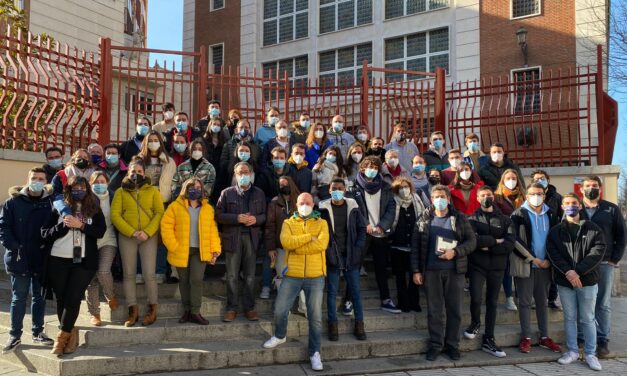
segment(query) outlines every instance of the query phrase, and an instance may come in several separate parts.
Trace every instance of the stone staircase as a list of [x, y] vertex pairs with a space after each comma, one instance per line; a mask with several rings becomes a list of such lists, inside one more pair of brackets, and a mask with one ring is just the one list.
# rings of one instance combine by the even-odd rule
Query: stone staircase
[[[263, 349], [262, 344], [272, 333], [272, 300], [257, 299], [256, 309], [260, 315], [259, 322], [250, 322], [240, 315], [233, 323], [221, 323], [221, 316], [225, 303], [225, 283], [217, 276], [204, 282], [204, 293], [201, 314], [211, 322], [208, 326], [177, 323], [182, 311], [179, 301], [178, 285], [159, 284], [159, 320], [149, 327], [124, 328], [122, 323], [126, 316], [123, 299], [120, 308], [112, 313], [106, 303], [101, 303], [101, 315], [107, 326], [96, 327], [90, 326], [86, 303], [82, 304], [78, 325], [80, 329], [80, 346], [76, 353], [59, 358], [48, 353], [50, 349], [30, 344], [30, 318], [26, 317], [23, 343], [14, 353], [3, 355], [0, 359], [22, 366], [30, 371], [53, 375], [114, 375], [242, 367], [250, 367], [308, 362], [307, 345], [308, 322], [302, 315], [290, 314], [287, 343], [274, 349]], [[324, 301], [322, 351], [323, 361], [361, 360], [395, 356], [416, 356], [426, 351], [428, 340], [426, 312], [390, 314], [380, 310], [374, 272], [361, 280], [367, 341], [357, 341], [352, 335], [353, 319], [338, 313], [340, 341], [330, 343], [326, 338], [326, 295]], [[505, 310], [503, 304], [505, 299], [501, 293], [495, 341], [507, 352], [514, 352], [519, 340], [518, 313]], [[9, 294], [5, 290], [9, 281], [0, 280], [0, 331], [7, 337], [9, 322]], [[562, 312], [550, 312], [551, 334], [556, 341], [563, 342]], [[49, 301], [46, 319], [46, 331], [52, 338], [59, 331], [53, 303]], [[481, 335], [473, 340], [462, 339], [461, 351], [469, 351], [481, 349]], [[464, 313], [462, 322], [464, 327], [470, 322], [468, 292], [464, 297]], [[145, 299], [144, 285], [139, 284], [137, 289], [138, 301]], [[118, 296], [123, 297], [121, 283], [115, 283]], [[423, 297], [421, 304], [426, 311], [426, 302]], [[391, 278], [388, 283], [393, 287], [394, 283]], [[147, 308], [142, 306], [140, 312]]]

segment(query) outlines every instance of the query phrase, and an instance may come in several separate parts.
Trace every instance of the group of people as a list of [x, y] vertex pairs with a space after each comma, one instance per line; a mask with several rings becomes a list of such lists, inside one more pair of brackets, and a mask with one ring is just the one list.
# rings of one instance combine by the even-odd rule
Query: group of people
[[[307, 112], [290, 124], [282, 118], [278, 108], [269, 108], [264, 124], [254, 133], [240, 111], [232, 108], [224, 118], [219, 101], [209, 102], [207, 115], [191, 127], [188, 114], [176, 111], [172, 103], [163, 105], [163, 120], [153, 125], [148, 117], [138, 118], [135, 136], [121, 144], [93, 145], [75, 151], [65, 164], [62, 148], [47, 148], [45, 166], [30, 170], [25, 186], [14, 187], [0, 214], [0, 240], [6, 249], [4, 259], [12, 284], [11, 331], [4, 353], [20, 345], [28, 291], [32, 291], [32, 341], [52, 346], [58, 356], [74, 352], [79, 344], [76, 322], [84, 292], [93, 325], [100, 326], [100, 287], [112, 311], [120, 306], [113, 287], [112, 265], [118, 257], [121, 261], [128, 327], [155, 323], [158, 310], [158, 279], [178, 281], [184, 313], [179, 323], [209, 324], [200, 312], [204, 271], [224, 253], [227, 297], [222, 322], [232, 322], [240, 313], [249, 321], [259, 321], [254, 298], [269, 299], [275, 286], [274, 335], [262, 345], [269, 349], [286, 342], [287, 318], [295, 301], [309, 320], [309, 354], [313, 370], [323, 370], [320, 352], [323, 294], [326, 283], [328, 340], [338, 341], [337, 298], [342, 295], [339, 309], [343, 315], [354, 316], [354, 337], [367, 340], [360, 289], [365, 254], [372, 255], [381, 309], [394, 314], [421, 310], [419, 286], [425, 286], [430, 343], [426, 358], [433, 361], [443, 352], [455, 361], [460, 358], [462, 300], [467, 279], [472, 321], [462, 334], [471, 340], [479, 333], [484, 289], [486, 309], [482, 350], [499, 357], [507, 355], [495, 344], [494, 333], [501, 284], [506, 292], [508, 309], [519, 311], [521, 328], [520, 352], [530, 353], [533, 335], [529, 312], [535, 304], [540, 345], [558, 353], [562, 348], [548, 336], [548, 307], [557, 308], [558, 292], [563, 310], [568, 351], [558, 360], [566, 365], [578, 358], [578, 339], [584, 342], [585, 360], [592, 369], [602, 369], [597, 357], [609, 355], [610, 299], [614, 271], [625, 249], [625, 224], [617, 206], [601, 198], [602, 182], [597, 176], [585, 177], [581, 190], [583, 201], [571, 193], [561, 196], [551, 183], [547, 171], [535, 170], [526, 186], [519, 167], [507, 157], [503, 144], [492, 144], [484, 155], [478, 135], [470, 134], [465, 139], [466, 150], [447, 149], [444, 133], [431, 133], [428, 150], [421, 155], [403, 122], [394, 123], [392, 140], [387, 145], [381, 137], [371, 137], [365, 125], [352, 130], [356, 138], [345, 129], [343, 115], [335, 115], [329, 125], [311, 121]], [[43, 334], [44, 297], [50, 291], [54, 293], [61, 330], [54, 341]], [[139, 258], [147, 299], [144, 317], [140, 317], [136, 291]], [[396, 286], [396, 303], [388, 285], [388, 266], [392, 269]], [[255, 277], [258, 255], [262, 257], [261, 287]], [[346, 292], [339, 292], [340, 277], [346, 280]], [[516, 288], [518, 307], [514, 301], [513, 284]]]

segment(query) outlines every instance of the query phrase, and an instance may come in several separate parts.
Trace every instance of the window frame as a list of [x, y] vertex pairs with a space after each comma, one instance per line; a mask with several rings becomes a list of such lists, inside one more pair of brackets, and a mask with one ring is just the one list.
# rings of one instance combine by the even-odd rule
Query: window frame
[[387, 18], [385, 13], [388, 0], [385, 0], [383, 11], [383, 20], [385, 21], [398, 19], [404, 17], [413, 16], [430, 12], [439, 11], [439, 10], [446, 9], [451, 7], [451, 0], [446, 0], [448, 5], [434, 9], [430, 9], [430, 0], [426, 0], [426, 10], [408, 14], [407, 12], [408, 0], [403, 0], [403, 14], [398, 16]]
[[[367, 25], [370, 25], [374, 23], [374, 0], [367, 0], [371, 2], [370, 3], [371, 12], [370, 17], [370, 22], [359, 24], [357, 24], [358, 6], [360, 0], [331, 0], [334, 2], [332, 3], [321, 5], [318, 1], [318, 35], [324, 35], [337, 32], [348, 30]], [[338, 29], [339, 16], [338, 18], [338, 7], [339, 3], [349, 2], [347, 1], [354, 1], [353, 18], [353, 25], [350, 27]], [[320, 15], [322, 8], [329, 8], [332, 7], [335, 9], [334, 14], [334, 21], [335, 19], [334, 29], [329, 31], [322, 31], [320, 23], [322, 19]]]
[[[301, 90], [302, 86], [294, 87], [294, 82], [302, 80], [305, 80], [305, 91], [309, 84], [309, 54], [305, 52], [305, 54], [289, 57], [282, 59], [272, 60], [261, 63], [262, 75], [264, 79], [268, 79], [272, 82], [274, 80], [283, 80], [283, 74], [279, 70], [280, 64], [281, 62], [290, 60], [292, 65], [292, 75], [287, 78], [290, 83], [290, 97], [303, 96], [297, 94], [296, 89]], [[306, 75], [296, 75], [296, 60], [306, 58], [307, 70]], [[282, 100], [285, 94], [283, 89], [277, 87], [274, 81], [269, 89], [264, 89], [264, 97], [267, 101], [271, 95], [273, 90], [279, 90], [279, 96]], [[272, 76], [266, 76], [265, 66], [269, 64], [273, 64], [274, 66]], [[277, 73], [280, 76], [277, 78]]]
[[[510, 70], [510, 82], [512, 86], [511, 103], [511, 114], [514, 116], [527, 116], [540, 115], [542, 112], [542, 68], [541, 64], [536, 66], [516, 68]], [[535, 91], [537, 90], [539, 106], [536, 112], [532, 103], [532, 112], [525, 112], [524, 104], [523, 107], [522, 112], [517, 112], [517, 97], [519, 94], [519, 90], [517, 86], [521, 84], [522, 81], [516, 81], [515, 78], [517, 73], [528, 71], [533, 71], [537, 70], [539, 75], [537, 88], [533, 87], [531, 88], [534, 102], [535, 102]], [[524, 95], [527, 93], [523, 92], [523, 103], [524, 101]], [[529, 90], [525, 88], [524, 91]]]
[[216, 11], [220, 10], [225, 9], [226, 5], [226, 0], [222, 0], [222, 7], [216, 8], [215, 5], [215, 1], [217, 0], [210, 0], [210, 12]]
[[[317, 52], [318, 56], [318, 79], [323, 74], [327, 75], [333, 73], [334, 75], [334, 81], [333, 85], [328, 85], [320, 83], [321, 86], [326, 87], [344, 88], [338, 81], [338, 74], [345, 72], [353, 72], [353, 85], [358, 85], [357, 78], [357, 74], [358, 70], [363, 68], [363, 62], [358, 60], [358, 52], [357, 50], [359, 46], [370, 45], [370, 59], [368, 59], [369, 65], [370, 67], [372, 65], [373, 49], [373, 42], [366, 42], [357, 44], [340, 47]], [[338, 68], [339, 64], [339, 56], [338, 51], [349, 48], [349, 46], [353, 48], [353, 67]], [[334, 51], [334, 70], [322, 71], [320, 67], [320, 54], [331, 52], [329, 51]]]
[[[267, 18], [266, 19], [264, 14], [265, 0], [262, 2], [261, 19], [262, 17], [261, 27], [261, 48], [280, 45], [286, 43], [309, 38], [310, 17], [309, 16], [309, 0], [307, 0], [307, 6], [304, 10], [296, 11], [296, 4], [298, 0], [291, 0], [293, 3], [293, 12], [282, 15], [280, 13], [280, 0], [277, 0], [276, 16]], [[287, 17], [290, 16], [292, 20], [292, 39], [285, 41], [280, 41], [280, 20]], [[271, 21], [276, 24], [276, 38], [274, 43], [269, 44], [265, 44], [265, 33], [264, 31], [265, 23]], [[305, 36], [300, 37], [296, 37], [297, 30], [296, 25], [296, 17], [303, 14], [307, 14], [307, 32]]]
[[541, 16], [542, 14], [542, 0], [532, 0], [538, 2], [538, 12], [536, 13], [522, 16], [514, 17], [513, 13], [514, 9], [514, 1], [517, 1], [515, 0], [511, 0], [509, 1], [510, 5], [510, 20], [515, 20], [527, 18], [532, 17]]
[[[224, 42], [220, 42], [212, 45], [209, 45], [209, 52], [208, 57], [209, 69], [210, 73], [215, 74], [223, 74], [224, 72], [225, 50], [225, 44]], [[220, 73], [216, 73], [215, 70], [215, 64], [213, 63], [214, 53], [214, 48], [220, 46], [222, 49], [222, 61], [220, 67]]]

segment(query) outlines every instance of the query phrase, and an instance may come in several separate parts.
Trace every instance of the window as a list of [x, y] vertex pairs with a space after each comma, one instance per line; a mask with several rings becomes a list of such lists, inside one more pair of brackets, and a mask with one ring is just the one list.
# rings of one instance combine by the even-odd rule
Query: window
[[136, 113], [148, 116], [152, 115], [155, 108], [154, 105], [154, 98], [153, 94], [150, 94], [143, 91], [127, 88], [125, 95], [125, 109], [127, 112]]
[[213, 73], [218, 74], [222, 74], [222, 69], [224, 62], [224, 57], [223, 53], [224, 49], [224, 44], [219, 44], [210, 47], [211, 54], [210, 59], [210, 68], [213, 68]]
[[16, 8], [22, 11], [26, 10], [25, 9], [25, 0], [14, 0], [14, 4]]
[[[263, 75], [265, 78], [276, 79], [278, 74], [278, 79], [283, 79], [286, 71], [289, 80], [291, 89], [290, 96], [297, 96], [306, 94], [304, 89], [307, 88], [308, 80], [308, 56], [306, 55], [296, 57], [263, 63], [262, 65], [263, 71]], [[264, 95], [266, 100], [270, 97], [276, 97], [277, 83], [272, 83], [270, 89], [264, 89]], [[284, 98], [284, 91], [281, 87], [279, 94], [280, 98]]]
[[441, 9], [449, 6], [449, 0], [385, 0], [385, 19], [389, 19], [433, 10]]
[[361, 82], [363, 60], [372, 61], [372, 43], [357, 45], [339, 49], [321, 52], [319, 56], [319, 77], [321, 86], [352, 86]]
[[540, 96], [541, 87], [540, 83], [541, 75], [540, 67], [535, 67], [512, 71], [512, 78], [515, 89], [514, 105], [513, 110], [515, 115], [520, 115], [533, 114], [541, 112], [541, 94]]
[[142, 1], [134, 0], [127, 0], [126, 2], [124, 14], [124, 33], [131, 35], [135, 33], [140, 33], [145, 36], [146, 26], [146, 10]]
[[263, 45], [266, 46], [290, 41], [308, 37], [308, 0], [264, 0], [263, 16], [264, 20], [263, 27]]
[[320, 34], [324, 33], [331, 32], [370, 23], [372, 22], [372, 0], [320, 0]]
[[221, 9], [223, 9], [225, 5], [225, 0], [211, 0], [211, 9], [209, 10], [213, 11]]
[[511, 18], [517, 18], [538, 15], [541, 13], [541, 7], [540, 0], [511, 0]]
[[[441, 67], [448, 71], [449, 69], [449, 32], [448, 28], [444, 28], [385, 40], [385, 68], [390, 69], [435, 72], [436, 67]], [[410, 80], [424, 78], [424, 75], [413, 75], [401, 73], [386, 73], [385, 77], [387, 81], [397, 81]]]

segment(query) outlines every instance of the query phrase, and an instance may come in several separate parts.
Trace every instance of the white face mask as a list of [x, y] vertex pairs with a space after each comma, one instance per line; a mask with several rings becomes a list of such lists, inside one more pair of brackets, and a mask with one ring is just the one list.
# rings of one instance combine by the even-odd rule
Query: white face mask
[[173, 111], [167, 111], [165, 112], [164, 113], [164, 118], [165, 120], [169, 120], [173, 118], [174, 116], [174, 115]]
[[159, 150], [160, 146], [160, 143], [158, 142], [148, 142], [148, 149], [151, 151], [155, 151]]
[[399, 162], [398, 158], [389, 158], [386, 162], [390, 167], [395, 168], [397, 167]]
[[276, 133], [278, 137], [287, 137], [288, 135], [288, 130], [284, 128], [279, 128]]
[[368, 139], [368, 134], [366, 133], [358, 133], [357, 135], [357, 139], [362, 142], [366, 142]]
[[301, 217], [307, 217], [312, 214], [313, 208], [314, 207], [305, 204], [298, 206], [298, 212]]
[[299, 164], [303, 162], [304, 158], [302, 155], [293, 155], [292, 158], [296, 164]]
[[490, 155], [493, 162], [497, 163], [502, 161], [504, 157], [504, 154], [502, 153], [494, 153]]
[[460, 175], [461, 179], [466, 180], [470, 179], [471, 175], [472, 175], [471, 171], [469, 171], [465, 170], [465, 171], [460, 172]]
[[351, 155], [352, 160], [356, 163], [360, 163], [363, 157], [363, 154], [361, 153], [355, 153]]
[[314, 132], [314, 134], [316, 138], [320, 138], [320, 139], [324, 137], [324, 131], [320, 130], [318, 130]]
[[459, 159], [451, 159], [449, 162], [451, 166], [451, 167], [456, 168], [461, 164], [461, 160]]
[[504, 184], [508, 189], [512, 190], [516, 188], [517, 184], [517, 180], [510, 179], [505, 181]]
[[400, 188], [399, 191], [400, 197], [404, 198], [405, 199], [409, 198], [411, 194], [411, 192], [410, 188]]
[[191, 154], [192, 159], [197, 160], [201, 159], [203, 156], [203, 152], [199, 150], [193, 150]]
[[532, 206], [537, 207], [541, 206], [543, 203], [543, 196], [533, 195], [529, 197], [529, 202]]

